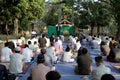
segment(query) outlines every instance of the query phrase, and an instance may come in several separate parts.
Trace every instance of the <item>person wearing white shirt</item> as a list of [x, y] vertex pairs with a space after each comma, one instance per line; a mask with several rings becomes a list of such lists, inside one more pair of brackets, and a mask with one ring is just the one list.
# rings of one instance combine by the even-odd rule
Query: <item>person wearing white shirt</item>
[[17, 41], [18, 46], [19, 45], [22, 45], [22, 39], [19, 37]]
[[32, 41], [28, 41], [28, 45], [29, 49], [31, 49], [33, 53], [35, 51], [35, 47], [34, 46], [31, 42]]
[[[46, 41], [46, 47], [49, 47], [50, 45], [50, 39], [47, 37], [45, 37]], [[47, 36], [47, 35], [46, 34], [46, 36]]]
[[72, 39], [72, 46], [71, 46], [73, 51], [74, 51], [76, 43], [75, 35]]
[[4, 46], [1, 50], [0, 57], [1, 55], [1, 62], [9, 62], [10, 60], [10, 55], [12, 54], [12, 50], [9, 48], [8, 47], [8, 43], [5, 43], [5, 48]]
[[61, 37], [56, 37], [58, 38], [58, 43], [60, 44], [60, 48], [59, 51], [61, 55], [63, 52], [63, 43], [61, 39]]
[[93, 49], [100, 49], [100, 47], [97, 40], [95, 40], [94, 36], [92, 42], [91, 40], [91, 45]]
[[64, 42], [64, 35], [60, 35], [62, 42]]
[[87, 40], [85, 36], [84, 36], [82, 40], [82, 44], [85, 45], [87, 44]]
[[69, 46], [70, 45], [67, 45], [66, 50], [63, 55], [63, 61], [66, 62], [74, 62], [74, 58], [73, 60], [71, 50]]
[[25, 58], [25, 62], [31, 62], [32, 56], [33, 58], [33, 53], [31, 49], [29, 49], [27, 44], [25, 44], [25, 47], [22, 52], [22, 56], [23, 54]]
[[76, 45], [76, 51], [78, 51], [80, 49], [81, 45], [79, 38], [78, 40], [77, 38]]
[[69, 42], [72, 43], [72, 40], [73, 36], [71, 34], [69, 37]]
[[92, 40], [92, 37], [89, 33], [89, 36], [87, 38], [89, 42]]
[[20, 47], [16, 47], [15, 50], [15, 54], [10, 55], [10, 59], [9, 72], [13, 74], [22, 73], [23, 72], [22, 68], [23, 70], [24, 60], [25, 59], [23, 55], [21, 54], [20, 53], [21, 48]]
[[32, 46], [33, 45], [34, 45], [35, 40], [38, 44], [38, 40], [36, 36], [32, 36], [31, 39]]
[[103, 62], [102, 56], [98, 56], [94, 58], [96, 59], [95, 60], [97, 68], [93, 70], [90, 76], [90, 80], [100, 80], [102, 76], [102, 75], [107, 74], [111, 74], [111, 72], [110, 68], [105, 66]]

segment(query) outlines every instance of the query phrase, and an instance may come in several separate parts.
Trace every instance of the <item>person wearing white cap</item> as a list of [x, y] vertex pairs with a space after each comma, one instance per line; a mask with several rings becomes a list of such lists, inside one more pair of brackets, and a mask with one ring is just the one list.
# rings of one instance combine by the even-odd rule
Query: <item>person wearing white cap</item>
[[12, 54], [10, 57], [10, 63], [9, 68], [9, 72], [13, 74], [22, 73], [24, 71], [22, 71], [24, 63], [24, 59], [25, 59], [23, 55], [21, 54], [20, 53], [21, 48], [20, 47], [16, 47], [15, 50], [15, 54]]

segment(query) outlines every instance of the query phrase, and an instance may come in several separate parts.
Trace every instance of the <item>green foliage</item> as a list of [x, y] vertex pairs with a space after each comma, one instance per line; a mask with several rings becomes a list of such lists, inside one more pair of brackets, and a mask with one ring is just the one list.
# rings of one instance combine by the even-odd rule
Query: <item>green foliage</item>
[[26, 17], [22, 19], [21, 24], [21, 29], [25, 31], [28, 30], [29, 30], [30, 25], [31, 26], [30, 22], [27, 17]]
[[[76, 14], [75, 18], [79, 17], [80, 20], [77, 20], [78, 22], [79, 23], [75, 22], [75, 25], [77, 25], [82, 28], [83, 28], [87, 25], [90, 25], [92, 30], [93, 28], [94, 30], [94, 26], [95, 28], [96, 26], [98, 31], [96, 32], [99, 32], [100, 28], [101, 27], [109, 26], [111, 19], [112, 17], [113, 19], [113, 17], [110, 10], [110, 6], [105, 4], [105, 3], [100, 0], [95, 2], [93, 1], [95, 0], [79, 0], [74, 3], [76, 4], [74, 9], [76, 13], [74, 14]], [[92, 32], [94, 31], [90, 31]]]
[[59, 4], [61, 4], [61, 9], [62, 11], [61, 18], [62, 20], [65, 13], [67, 15], [67, 19], [71, 22], [72, 15], [72, 11], [73, 3], [74, 0], [66, 0], [66, 3], [61, 3], [63, 4], [59, 3], [62, 1], [58, 0], [53, 0], [53, 3], [49, 4], [50, 3], [46, 3], [46, 14], [44, 18], [45, 21], [47, 25], [54, 25], [58, 24], [59, 10]]
[[[24, 20], [26, 16], [28, 21], [29, 19], [28, 23], [29, 22], [33, 20], [35, 20], [42, 19], [44, 16], [44, 9], [45, 3], [44, 5], [44, 0], [0, 0], [0, 21], [5, 22], [3, 23], [12, 24], [10, 23], [14, 24], [13, 22], [15, 21], [12, 21], [16, 18], [18, 18], [19, 22], [22, 22], [21, 20]], [[22, 24], [24, 23], [20, 23]], [[22, 26], [21, 28], [23, 28]]]

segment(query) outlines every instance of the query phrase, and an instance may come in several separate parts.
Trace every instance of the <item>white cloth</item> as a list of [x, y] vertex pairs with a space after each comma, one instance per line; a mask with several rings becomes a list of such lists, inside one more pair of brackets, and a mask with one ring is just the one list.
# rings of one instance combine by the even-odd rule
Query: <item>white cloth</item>
[[27, 46], [29, 46], [29, 50], [30, 49], [33, 51], [35, 51], [35, 49], [34, 45], [31, 44]]
[[11, 73], [22, 73], [24, 71], [22, 71], [24, 63], [24, 56], [19, 53], [14, 53], [16, 54], [13, 54], [10, 56], [10, 60], [9, 71]]
[[49, 38], [45, 38], [47, 42], [46, 43], [46, 47], [49, 47], [50, 45], [50, 39]]
[[25, 62], [31, 62], [31, 59], [33, 56], [32, 50], [27, 47], [23, 49], [22, 54], [22, 56], [23, 54], [25, 58]]
[[32, 31], [31, 34], [34, 35], [38, 33], [36, 31]]
[[23, 43], [22, 39], [18, 39], [17, 42], [19, 45], [22, 45], [22, 41]]
[[76, 43], [76, 51], [78, 51], [80, 49], [81, 45], [80, 41], [79, 41], [77, 42]]
[[97, 40], [92, 40], [91, 42], [92, 48], [96, 49], [100, 49], [100, 45], [99, 45]]
[[96, 40], [98, 44], [100, 44], [102, 40], [100, 39], [102, 38], [97, 38], [94, 40]]
[[59, 35], [61, 36], [62, 43], [64, 40], [64, 36], [63, 35]]
[[69, 36], [69, 40], [71, 44], [72, 42], [73, 37], [71, 36]]
[[30, 40], [32, 44], [33, 46], [35, 41], [38, 43], [38, 39], [37, 38], [33, 38]]
[[64, 52], [63, 59], [64, 62], [73, 62], [75, 60], [71, 58], [71, 51], [69, 52]]
[[71, 46], [74, 51], [76, 45], [76, 41], [75, 38], [72, 38], [72, 46]]
[[12, 54], [12, 50], [11, 49], [7, 47], [3, 47], [1, 50], [1, 54], [0, 52], [1, 56], [1, 62], [9, 62], [10, 60], [10, 55]]
[[92, 40], [92, 36], [88, 36], [87, 38], [89, 42]]

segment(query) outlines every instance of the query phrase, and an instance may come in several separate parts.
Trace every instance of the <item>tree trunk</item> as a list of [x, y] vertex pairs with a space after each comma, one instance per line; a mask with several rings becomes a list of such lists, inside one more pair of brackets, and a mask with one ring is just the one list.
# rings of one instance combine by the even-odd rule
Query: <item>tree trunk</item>
[[13, 32], [17, 35], [15, 36], [18, 36], [18, 20], [15, 16], [14, 23], [14, 28], [15, 32]]
[[92, 36], [94, 32], [95, 22], [92, 22], [91, 25], [91, 34]]
[[5, 26], [6, 30], [6, 42], [8, 42], [8, 26], [7, 22]]
[[99, 35], [100, 31], [100, 27], [101, 26], [97, 25], [97, 32]]

